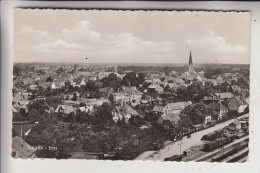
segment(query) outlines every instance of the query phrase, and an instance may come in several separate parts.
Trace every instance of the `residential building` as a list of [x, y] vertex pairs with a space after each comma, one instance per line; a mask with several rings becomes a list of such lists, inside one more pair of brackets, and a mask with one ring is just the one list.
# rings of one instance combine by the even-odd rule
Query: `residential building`
[[36, 158], [36, 153], [37, 149], [34, 147], [25, 142], [23, 139], [17, 136], [12, 139], [12, 157], [17, 158]]
[[153, 84], [149, 85], [147, 89], [148, 89], [148, 92], [152, 92], [163, 93], [164, 89], [164, 88], [157, 84]]
[[241, 100], [239, 97], [234, 97], [230, 99], [228, 103], [228, 109], [233, 111], [237, 111], [239, 113], [245, 112], [244, 111], [247, 106], [248, 106], [246, 102]]
[[55, 111], [55, 113], [57, 113], [61, 114], [61, 115], [66, 117], [68, 115], [72, 113], [76, 113], [76, 108], [72, 107], [74, 106], [68, 105], [58, 105], [58, 106]]
[[222, 100], [226, 99], [230, 99], [234, 97], [234, 95], [232, 93], [228, 92], [218, 92], [220, 93], [215, 93], [215, 94], [218, 98]]
[[140, 116], [132, 107], [127, 104], [125, 100], [123, 100], [121, 104], [114, 107], [111, 113], [112, 115], [112, 117], [113, 121], [118, 122], [118, 121], [123, 119], [124, 118], [127, 123], [131, 117], [134, 116]]
[[212, 103], [206, 106], [206, 109], [210, 112], [216, 111], [218, 114], [218, 120], [222, 119], [224, 119], [222, 118], [226, 116], [228, 112], [228, 108], [226, 108], [221, 102], [215, 103], [216, 102]]

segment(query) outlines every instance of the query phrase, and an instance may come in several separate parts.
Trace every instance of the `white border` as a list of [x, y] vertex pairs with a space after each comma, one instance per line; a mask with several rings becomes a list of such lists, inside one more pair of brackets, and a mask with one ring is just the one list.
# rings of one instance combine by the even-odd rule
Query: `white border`
[[[96, 1], [82, 2], [38, 2], [20, 1], [12, 2], [2, 1], [1, 4], [1, 47], [1, 97], [1, 172], [8, 173], [32, 173], [61, 172], [65, 173], [70, 172], [122, 172], [126, 173], [139, 172], [160, 172], [164, 171], [175, 172], [187, 172], [198, 173], [218, 171], [219, 172], [251, 173], [260, 171], [260, 152], [259, 147], [260, 131], [258, 123], [260, 122], [260, 110], [257, 106], [260, 102], [260, 71], [258, 67], [260, 64], [260, 7], [260, 2], [156, 2], [140, 1], [100, 2]], [[250, 125], [249, 162], [244, 164], [232, 163], [234, 164], [206, 163], [172, 163], [145, 161], [96, 161], [74, 160], [34, 160], [16, 160], [10, 157], [11, 135], [11, 103], [12, 73], [12, 53], [13, 9], [16, 7], [24, 7], [81, 8], [98, 8], [121, 9], [152, 9], [207, 10], [236, 10], [251, 11], [251, 52], [250, 97]]]

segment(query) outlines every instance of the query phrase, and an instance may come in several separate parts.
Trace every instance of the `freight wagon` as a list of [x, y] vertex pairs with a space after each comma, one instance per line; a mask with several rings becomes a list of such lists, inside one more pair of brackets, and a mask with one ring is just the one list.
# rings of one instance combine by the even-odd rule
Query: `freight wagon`
[[201, 140], [210, 141], [214, 140], [218, 138], [218, 134], [215, 132], [211, 132], [207, 134], [203, 136], [202, 136]]
[[217, 123], [217, 121], [215, 120], [211, 120], [213, 121], [208, 122], [208, 125], [211, 127], [215, 126]]
[[228, 141], [227, 142], [229, 143], [234, 141], [236, 137], [236, 135], [232, 134], [226, 134], [225, 137], [226, 137]]
[[231, 142], [235, 139], [236, 136], [232, 134], [227, 134], [224, 136], [211, 141], [204, 144], [204, 151], [208, 151], [206, 152], [212, 151], [225, 145]]
[[227, 138], [225, 137], [219, 137], [221, 138], [217, 138], [216, 140], [218, 143], [218, 147], [221, 147], [227, 144], [228, 142]]
[[204, 126], [202, 124], [198, 124], [193, 126], [197, 132], [198, 131], [205, 129], [204, 128]]
[[208, 151], [206, 152], [212, 151], [218, 148], [218, 141], [214, 140], [209, 142], [208, 142], [204, 144], [204, 151]]
[[162, 148], [163, 148], [164, 144], [164, 142], [163, 141], [159, 141], [154, 143], [153, 144], [152, 146], [153, 150], [158, 150]]
[[234, 138], [238, 139], [243, 137], [247, 135], [246, 133], [240, 133], [234, 136], [236, 137]]
[[175, 155], [164, 159], [164, 161], [178, 161], [176, 162], [182, 161], [182, 155]]

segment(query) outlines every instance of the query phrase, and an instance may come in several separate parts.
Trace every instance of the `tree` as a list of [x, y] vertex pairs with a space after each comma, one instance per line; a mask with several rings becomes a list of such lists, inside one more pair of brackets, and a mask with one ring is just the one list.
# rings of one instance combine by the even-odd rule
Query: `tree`
[[45, 101], [43, 100], [37, 100], [33, 102], [31, 102], [28, 106], [29, 110], [31, 110], [35, 109], [36, 110], [41, 114], [45, 112], [45, 110], [49, 108]]
[[219, 116], [218, 112], [214, 111], [213, 112], [211, 115], [211, 118], [214, 120], [218, 120], [218, 116]]
[[85, 90], [90, 91], [94, 91], [98, 89], [95, 85], [95, 82], [90, 80], [88, 81], [87, 81], [85, 86]]
[[62, 68], [60, 68], [56, 71], [58, 74], [63, 72], [65, 70]]
[[75, 101], [76, 101], [78, 97], [76, 92], [75, 94], [74, 92], [72, 100]]
[[138, 73], [138, 77], [137, 77], [139, 84], [140, 84], [144, 83], [145, 79], [145, 75], [142, 73]]
[[130, 120], [129, 118], [129, 123], [136, 127], [140, 127], [142, 124], [142, 119], [138, 116], [131, 116]]
[[214, 93], [214, 84], [213, 83], [209, 81], [205, 81], [204, 86], [204, 95], [210, 95]]
[[13, 74], [16, 75], [20, 74], [21, 72], [21, 68], [16, 65], [14, 65], [13, 70]]
[[202, 100], [203, 98], [203, 94], [200, 93], [203, 93], [203, 86], [202, 82], [195, 81], [197, 82], [194, 82], [190, 85], [187, 87], [186, 91], [188, 95], [188, 99], [194, 101], [198, 102]]
[[53, 78], [49, 76], [48, 78], [47, 76], [46, 82], [53, 82]]
[[189, 99], [186, 91], [186, 87], [184, 86], [179, 86], [176, 91], [177, 97], [177, 101], [188, 101]]
[[82, 102], [80, 102], [79, 106], [81, 107], [86, 106], [86, 103]]
[[181, 111], [181, 113], [182, 113], [189, 117], [193, 124], [202, 124], [204, 122], [205, 118], [205, 114], [207, 113], [206, 106], [205, 104], [201, 103], [195, 103], [197, 104], [193, 104], [188, 106]]
[[127, 73], [123, 78], [123, 82], [122, 80], [123, 85], [128, 86], [130, 84], [132, 86], [138, 86], [139, 84], [139, 82], [137, 76], [135, 72], [131, 72]]

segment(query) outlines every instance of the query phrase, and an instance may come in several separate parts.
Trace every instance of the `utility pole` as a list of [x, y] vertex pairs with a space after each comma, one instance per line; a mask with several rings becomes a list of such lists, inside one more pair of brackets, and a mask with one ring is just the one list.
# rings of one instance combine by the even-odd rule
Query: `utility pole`
[[23, 132], [22, 127], [22, 122], [21, 124], [21, 138], [23, 138], [23, 133], [22, 130]]
[[181, 150], [182, 140], [180, 140], [180, 156], [181, 154]]
[[[224, 145], [223, 145], [222, 146], [222, 163], [223, 161], [224, 149]], [[221, 137], [222, 135], [221, 139], [221, 143], [224, 144], [222, 142], [223, 142], [222, 139], [224, 136], [223, 132], [222, 134]]]
[[182, 155], [182, 135], [183, 131], [182, 130], [179, 137], [180, 139], [180, 143], [179, 141], [180, 149], [180, 155]]

